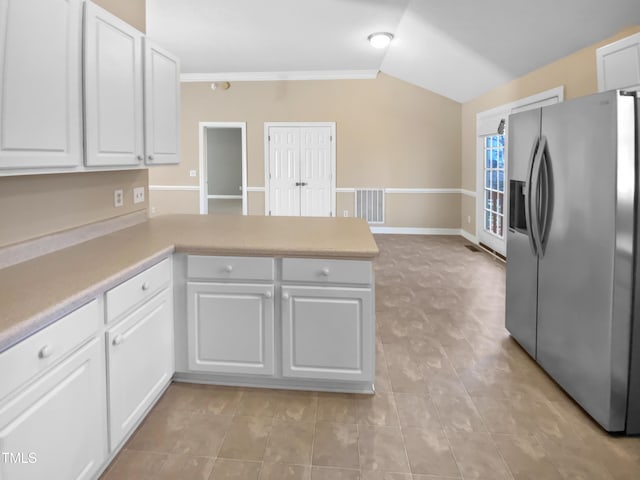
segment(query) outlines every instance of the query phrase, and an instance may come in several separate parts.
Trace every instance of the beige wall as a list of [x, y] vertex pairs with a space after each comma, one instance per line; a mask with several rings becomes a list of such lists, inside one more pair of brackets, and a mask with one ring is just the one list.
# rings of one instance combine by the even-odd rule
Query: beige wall
[[128, 23], [135, 28], [142, 32], [146, 32], [146, 5], [145, 0], [91, 0], [96, 4], [104, 8]]
[[[148, 203], [137, 204], [134, 208], [132, 201], [132, 188], [136, 186], [146, 186], [148, 182], [147, 170], [136, 171], [80, 173], [0, 177], [0, 247], [9, 244], [98, 221], [134, 211], [146, 209]], [[145, 0], [93, 0], [98, 4], [117, 15], [143, 32], [145, 28]], [[113, 190], [123, 188], [125, 195], [125, 206], [117, 209], [113, 208]]]
[[[131, 170], [122, 172], [101, 172], [0, 177], [0, 247], [63, 230], [137, 211], [146, 209], [147, 203], [133, 204], [132, 191], [134, 187], [147, 186], [148, 182], [147, 170]], [[124, 206], [118, 208], [114, 208], [114, 193], [115, 189], [124, 189]]]
[[169, 213], [182, 214], [199, 214], [199, 191], [182, 191], [170, 192], [170, 195], [166, 195], [167, 192], [161, 191], [152, 191], [149, 192], [149, 203], [152, 207], [150, 216], [164, 215]]
[[[288, 81], [272, 82], [234, 82], [229, 90], [210, 90], [210, 83], [183, 83], [181, 90], [181, 165], [150, 169], [150, 184], [155, 185], [198, 185], [198, 177], [189, 177], [189, 170], [199, 170], [198, 122], [208, 121], [212, 122], [237, 121], [247, 123], [248, 186], [264, 187], [264, 122], [308, 122], [335, 121], [337, 130], [337, 186], [345, 188], [366, 187], [422, 188], [460, 188], [460, 104], [405, 82], [380, 74], [376, 80]], [[435, 227], [445, 228], [445, 224], [459, 228], [459, 203], [437, 201], [437, 194], [416, 198], [416, 202], [436, 205], [446, 209], [431, 217], [435, 207], [414, 208], [393, 200], [388, 203], [387, 218], [390, 223], [409, 227], [435, 223]], [[263, 213], [264, 198], [260, 192], [252, 192], [249, 198], [249, 213]], [[353, 211], [353, 195], [340, 194], [338, 198], [338, 212]], [[167, 198], [177, 193], [161, 192]]]
[[[597, 92], [597, 77], [595, 51], [599, 47], [640, 31], [640, 25], [625, 29], [613, 36], [534, 71], [463, 104], [462, 109], [462, 150], [461, 183], [463, 189], [475, 191], [476, 171], [476, 114], [558, 86], [564, 86], [565, 100], [595, 93]], [[460, 222], [464, 229], [475, 235], [475, 200], [467, 196], [462, 203]], [[469, 215], [473, 219], [470, 224], [466, 222]]]

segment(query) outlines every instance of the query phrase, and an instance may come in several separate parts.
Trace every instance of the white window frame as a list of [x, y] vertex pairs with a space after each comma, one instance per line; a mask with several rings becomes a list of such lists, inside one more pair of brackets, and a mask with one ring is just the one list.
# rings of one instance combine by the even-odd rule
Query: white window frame
[[270, 164], [269, 131], [269, 127], [330, 127], [332, 139], [331, 144], [331, 192], [330, 196], [331, 206], [331, 216], [337, 217], [336, 206], [336, 145], [337, 141], [336, 136], [336, 122], [264, 122], [264, 175], [265, 195], [264, 199], [265, 209], [265, 216], [268, 216], [270, 211], [270, 184], [269, 180]]
[[503, 235], [504, 241], [495, 236], [495, 241], [487, 245], [499, 253], [506, 256], [506, 237], [508, 229], [509, 202], [508, 179], [508, 139], [509, 115], [532, 109], [554, 104], [564, 101], [564, 86], [559, 86], [528, 97], [523, 98], [476, 114], [476, 227], [475, 236], [477, 243], [480, 243], [480, 234], [484, 227], [484, 136], [496, 134], [501, 119], [505, 119], [505, 188], [503, 210], [504, 216]]

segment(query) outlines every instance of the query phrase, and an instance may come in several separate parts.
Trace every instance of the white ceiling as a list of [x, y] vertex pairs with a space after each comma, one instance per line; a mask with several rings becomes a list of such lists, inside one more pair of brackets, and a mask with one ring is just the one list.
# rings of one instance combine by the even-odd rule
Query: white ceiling
[[[181, 58], [183, 74], [219, 74], [215, 78], [230, 80], [260, 78], [318, 78], [365, 77], [374, 75], [378, 70], [461, 102], [469, 100], [501, 84], [612, 35], [624, 27], [640, 24], [640, 0], [287, 0], [147, 0], [147, 34]], [[367, 42], [367, 36], [374, 31], [394, 32], [394, 41], [386, 51], [373, 49]]]

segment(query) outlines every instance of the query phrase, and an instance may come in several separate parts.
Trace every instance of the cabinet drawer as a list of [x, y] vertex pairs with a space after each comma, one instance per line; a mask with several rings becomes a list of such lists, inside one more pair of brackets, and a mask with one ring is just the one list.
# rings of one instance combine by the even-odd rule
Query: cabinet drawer
[[257, 257], [210, 256], [200, 256], [190, 255], [188, 259], [187, 272], [190, 279], [244, 280], [262, 280], [269, 281], [274, 279], [274, 262], [273, 258]]
[[28, 380], [55, 363], [92, 335], [96, 333], [102, 321], [102, 317], [97, 300], [93, 301], [65, 316], [56, 322], [31, 336], [15, 346], [0, 354], [0, 370], [3, 378], [0, 384], [0, 400]]
[[307, 282], [332, 283], [365, 284], [368, 285], [372, 283], [372, 267], [370, 261], [352, 260], [344, 260], [285, 258], [282, 262], [282, 281]]
[[168, 258], [151, 267], [114, 288], [106, 292], [106, 303], [107, 323], [112, 321], [142, 302], [151, 297], [170, 284], [172, 275], [171, 260], [172, 259]]

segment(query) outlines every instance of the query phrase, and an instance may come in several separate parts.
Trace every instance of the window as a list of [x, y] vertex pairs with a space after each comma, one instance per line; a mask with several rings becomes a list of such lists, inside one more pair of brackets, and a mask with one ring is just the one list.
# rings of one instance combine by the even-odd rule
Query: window
[[504, 223], [505, 167], [504, 155], [505, 135], [496, 134], [484, 136], [484, 230], [488, 233], [502, 239], [504, 235], [503, 227]]

